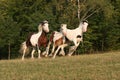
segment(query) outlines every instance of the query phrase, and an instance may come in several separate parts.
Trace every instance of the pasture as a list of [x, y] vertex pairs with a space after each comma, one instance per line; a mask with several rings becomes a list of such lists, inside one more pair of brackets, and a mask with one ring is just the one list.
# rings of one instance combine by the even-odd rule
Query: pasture
[[96, 54], [88, 54], [76, 56], [67, 57], [69, 56], [61, 57], [57, 57], [54, 59], [49, 58], [35, 59], [33, 60], [29, 59], [25, 59], [23, 62], [21, 59], [9, 60], [1, 60], [0, 63], [0, 80], [120, 80], [120, 52], [106, 52], [108, 53]]

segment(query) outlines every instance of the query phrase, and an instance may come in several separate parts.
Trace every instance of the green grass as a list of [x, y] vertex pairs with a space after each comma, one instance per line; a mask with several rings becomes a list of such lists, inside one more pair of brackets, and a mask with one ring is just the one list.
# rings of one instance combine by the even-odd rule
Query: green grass
[[109, 52], [107, 53], [101, 54], [97, 54], [83, 55], [75, 56], [67, 57], [69, 56], [63, 57], [57, 57], [54, 59], [48, 58], [36, 59], [32, 60], [30, 59], [26, 59], [23, 61], [19, 59], [13, 60], [1, 60], [0, 63], [0, 80], [120, 80], [120, 52]]

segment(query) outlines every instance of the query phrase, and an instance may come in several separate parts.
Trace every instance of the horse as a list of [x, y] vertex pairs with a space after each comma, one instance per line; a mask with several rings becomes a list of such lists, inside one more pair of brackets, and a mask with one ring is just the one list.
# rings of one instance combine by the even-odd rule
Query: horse
[[34, 59], [34, 53], [36, 50], [37, 48], [38, 54], [38, 58], [42, 58], [40, 56], [41, 50], [39, 48], [43, 46], [44, 47], [46, 47], [48, 42], [47, 38], [47, 34], [49, 31], [49, 26], [48, 28], [49, 25], [47, 20], [46, 20], [42, 22], [41, 22], [38, 27], [38, 31], [39, 32], [35, 33], [30, 34], [30, 35], [25, 42], [22, 43], [21, 46], [20, 52], [23, 53], [22, 58], [23, 61], [24, 59], [25, 54], [29, 52], [29, 48], [32, 47], [33, 48], [31, 54], [31, 58]]
[[[51, 53], [49, 54], [49, 56], [53, 56], [53, 60], [56, 56], [57, 53], [58, 53], [58, 51], [61, 49], [60, 54], [64, 56], [65, 55], [65, 52], [64, 52], [64, 47], [66, 47], [67, 46], [67, 44], [65, 44], [66, 40], [62, 32], [54, 31], [54, 32], [52, 32], [52, 34], [50, 35], [49, 43], [48, 43], [47, 51], [46, 52], [47, 52], [46, 56], [48, 55], [49, 52], [50, 45], [53, 44]], [[61, 26], [65, 26], [66, 27], [67, 25], [66, 24], [61, 24]], [[55, 51], [55, 49], [57, 50]], [[57, 48], [57, 49], [56, 48]]]
[[75, 52], [80, 43], [83, 39], [83, 33], [87, 31], [88, 21], [86, 20], [82, 20], [84, 21], [81, 21], [78, 27], [74, 29], [70, 30], [72, 29], [69, 29], [65, 26], [61, 26], [61, 31], [68, 40], [74, 43], [74, 46], [71, 46], [69, 50], [68, 56], [71, 56], [74, 52], [74, 50]]

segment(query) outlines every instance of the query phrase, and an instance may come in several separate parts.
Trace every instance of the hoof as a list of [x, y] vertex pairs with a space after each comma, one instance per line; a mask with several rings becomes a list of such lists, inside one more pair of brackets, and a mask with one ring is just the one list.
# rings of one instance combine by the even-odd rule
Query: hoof
[[60, 52], [59, 55], [61, 56], [65, 56], [65, 52]]
[[45, 57], [48, 57], [48, 55], [45, 55]]
[[41, 57], [38, 57], [38, 59], [41, 59]]
[[46, 51], [45, 50], [42, 54], [42, 55], [46, 55]]
[[50, 57], [54, 55], [50, 54], [49, 54]]
[[68, 54], [68, 56], [71, 56], [71, 54]]
[[33, 59], [34, 59], [34, 57], [30, 58]]
[[55, 59], [55, 56], [53, 56], [52, 59]]
[[24, 58], [21, 59], [24, 60]]

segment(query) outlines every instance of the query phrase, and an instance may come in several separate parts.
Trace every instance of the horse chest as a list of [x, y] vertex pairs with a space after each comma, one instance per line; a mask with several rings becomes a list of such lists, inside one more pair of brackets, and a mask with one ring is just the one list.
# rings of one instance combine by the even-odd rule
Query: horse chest
[[39, 47], [42, 46], [46, 47], [47, 45], [47, 43], [48, 41], [45, 33], [42, 33], [38, 40], [38, 45]]

